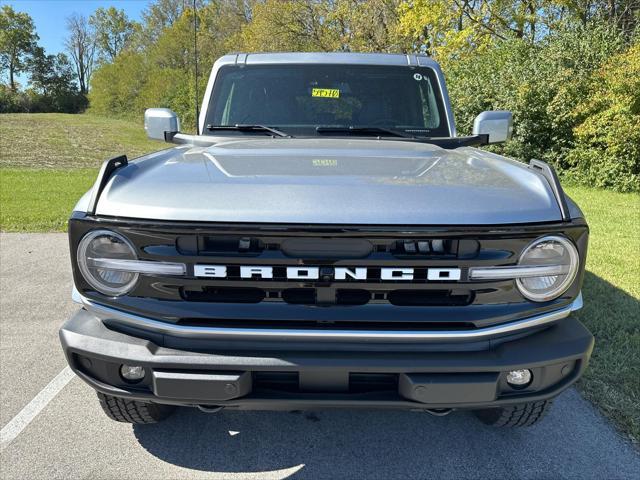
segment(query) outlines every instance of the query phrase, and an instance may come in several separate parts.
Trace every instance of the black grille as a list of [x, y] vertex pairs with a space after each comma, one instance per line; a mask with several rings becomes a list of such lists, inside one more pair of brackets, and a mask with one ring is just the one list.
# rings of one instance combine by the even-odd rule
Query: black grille
[[234, 303], [251, 304], [263, 302], [282, 302], [295, 305], [338, 305], [351, 306], [364, 305], [370, 303], [387, 303], [398, 306], [462, 306], [471, 304], [475, 295], [469, 290], [424, 290], [420, 289], [408, 290], [391, 290], [387, 292], [374, 292], [364, 289], [304, 288], [295, 288], [271, 289], [236, 287], [206, 287], [181, 288], [181, 295], [184, 300], [198, 302], [221, 303]]
[[[469, 281], [468, 272], [474, 266], [515, 266], [521, 252], [537, 237], [552, 234], [564, 234], [578, 245], [583, 264], [588, 233], [581, 222], [543, 225], [467, 227], [274, 225], [213, 224], [92, 218], [71, 219], [69, 228], [72, 251], [76, 251], [80, 240], [88, 231], [98, 228], [112, 229], [128, 238], [137, 249], [139, 259], [183, 263], [188, 267], [184, 277], [141, 275], [135, 289], [127, 295], [111, 299], [92, 290], [74, 264], [74, 281], [80, 293], [103, 304], [151, 318], [173, 323], [231, 326], [326, 328], [427, 329], [475, 328], [520, 319], [567, 305], [579, 293], [579, 279], [561, 298], [536, 305], [523, 298], [513, 280]], [[195, 264], [226, 266], [227, 274], [224, 278], [195, 277]], [[320, 279], [287, 279], [287, 267], [319, 267]], [[240, 266], [273, 267], [273, 278], [240, 278]], [[415, 280], [382, 279], [381, 268], [412, 268]], [[351, 269], [367, 267], [367, 279], [334, 279], [337, 267]], [[450, 280], [443, 276], [428, 281], [428, 269], [460, 269], [460, 276]]]

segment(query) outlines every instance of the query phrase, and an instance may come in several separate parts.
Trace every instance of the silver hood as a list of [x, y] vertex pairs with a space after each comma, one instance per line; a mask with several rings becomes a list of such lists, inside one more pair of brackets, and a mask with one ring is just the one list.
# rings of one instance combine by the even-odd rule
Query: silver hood
[[103, 191], [96, 210], [97, 215], [147, 219], [186, 221], [372, 225], [487, 225], [559, 221], [562, 217], [557, 203], [546, 179], [518, 162], [473, 148], [447, 150], [428, 144], [392, 140], [324, 138], [315, 139], [251, 138], [221, 142], [211, 147], [180, 147], [162, 151], [136, 160], [116, 172]]

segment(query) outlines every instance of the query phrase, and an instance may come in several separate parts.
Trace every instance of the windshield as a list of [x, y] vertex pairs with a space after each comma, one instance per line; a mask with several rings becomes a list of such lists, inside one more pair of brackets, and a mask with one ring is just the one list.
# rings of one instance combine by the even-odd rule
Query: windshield
[[[424, 67], [351, 65], [281, 65], [225, 66], [218, 72], [207, 113], [206, 124], [212, 126], [257, 125], [273, 127], [293, 135], [364, 135], [375, 130], [358, 130], [359, 127], [379, 127], [402, 132], [415, 136], [448, 137], [449, 133], [440, 92], [434, 71]], [[249, 131], [225, 130], [206, 133], [243, 135]], [[385, 132], [373, 132], [384, 137]]]

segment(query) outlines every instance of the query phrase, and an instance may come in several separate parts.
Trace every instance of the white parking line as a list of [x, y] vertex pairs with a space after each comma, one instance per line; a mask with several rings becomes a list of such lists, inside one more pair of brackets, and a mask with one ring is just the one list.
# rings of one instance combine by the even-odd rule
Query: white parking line
[[29, 424], [68, 383], [75, 376], [72, 370], [67, 366], [25, 406], [13, 419], [4, 426], [0, 432], [0, 452], [23, 431]]

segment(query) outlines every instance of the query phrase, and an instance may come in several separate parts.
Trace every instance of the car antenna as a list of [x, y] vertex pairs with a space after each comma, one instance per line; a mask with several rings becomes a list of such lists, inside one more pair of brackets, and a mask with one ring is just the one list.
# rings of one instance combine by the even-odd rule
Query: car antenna
[[198, 75], [198, 61], [197, 38], [197, 29], [198, 25], [197, 10], [196, 0], [193, 0], [194, 26], [194, 52], [195, 74], [195, 119], [196, 135], [200, 135], [199, 128], [199, 108], [198, 104], [199, 100]]

